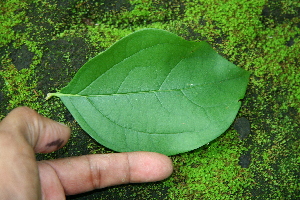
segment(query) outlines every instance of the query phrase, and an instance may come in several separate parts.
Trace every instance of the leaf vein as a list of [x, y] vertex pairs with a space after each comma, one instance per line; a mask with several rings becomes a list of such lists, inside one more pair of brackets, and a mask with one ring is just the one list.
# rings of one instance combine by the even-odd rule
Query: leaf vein
[[[126, 57], [119, 62], [118, 62], [104, 72], [98, 77], [94, 80], [92, 82], [79, 92], [80, 93], [84, 92], [84, 91], [90, 87], [91, 87], [92, 84], [101, 78], [110, 71], [116, 66], [123, 62], [124, 62], [135, 55], [141, 52], [154, 47], [159, 45], [168, 44], [172, 44], [170, 43], [159, 43], [154, 45], [153, 45], [146, 48], [140, 50], [127, 57]], [[127, 76], [126, 76], [124, 80], [122, 82], [118, 88], [118, 91], [119, 89], [125, 80]], [[106, 51], [102, 52], [103, 53]]]
[[152, 135], [157, 134], [161, 135], [165, 134], [169, 135], [170, 134], [174, 134], [187, 133], [187, 132], [171, 133], [152, 133], [144, 131], [137, 130], [131, 129], [133, 128], [126, 127], [120, 124], [113, 120], [109, 117], [100, 111], [91, 100], [87, 98], [87, 99], [92, 106], [104, 117], [116, 125], [124, 129], [125, 129], [136, 132], [137, 133], [141, 133], [150, 134]]
[[210, 122], [211, 120], [211, 119], [206, 110], [203, 106], [197, 103], [192, 100], [185, 94], [183, 90], [180, 90], [184, 97], [193, 104], [201, 108], [204, 112], [206, 116], [209, 120]]

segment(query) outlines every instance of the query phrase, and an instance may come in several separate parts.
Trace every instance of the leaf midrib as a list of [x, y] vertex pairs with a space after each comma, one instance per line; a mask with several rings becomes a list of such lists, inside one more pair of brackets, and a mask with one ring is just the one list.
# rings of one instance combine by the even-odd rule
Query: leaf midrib
[[166, 90], [151, 90], [147, 91], [131, 92], [123, 93], [105, 94], [87, 95], [73, 94], [59, 93], [61, 92], [53, 93], [49, 93], [46, 98], [47, 99], [48, 99], [53, 96], [62, 97], [95, 97], [114, 96], [123, 95], [142, 94], [152, 93], [169, 92], [178, 92], [183, 90], [190, 89], [197, 87], [200, 87], [216, 83], [218, 83], [220, 84], [226, 81], [229, 81], [237, 79], [242, 77], [243, 76], [245, 76], [245, 74], [237, 74], [241, 76], [239, 76], [233, 78], [221, 80], [210, 82], [202, 84], [195, 85], [183, 88]]

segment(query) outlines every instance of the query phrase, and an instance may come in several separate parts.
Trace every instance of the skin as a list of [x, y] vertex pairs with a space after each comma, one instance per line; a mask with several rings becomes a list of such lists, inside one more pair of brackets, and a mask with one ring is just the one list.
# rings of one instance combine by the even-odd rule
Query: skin
[[66, 144], [70, 136], [70, 128], [40, 115], [32, 109], [25, 107], [19, 107], [10, 112], [0, 123], [0, 175], [1, 179], [0, 186], [0, 199], [12, 199], [16, 200], [21, 199], [49, 199], [53, 200], [58, 199], [65, 199], [65, 196], [89, 191], [114, 185], [130, 183], [152, 182], [162, 180], [171, 175], [173, 168], [171, 160], [166, 156], [161, 154], [150, 152], [136, 152], [95, 155], [89, 155], [37, 162], [35, 158], [35, 153], [46, 153], [54, 151], [60, 148]]

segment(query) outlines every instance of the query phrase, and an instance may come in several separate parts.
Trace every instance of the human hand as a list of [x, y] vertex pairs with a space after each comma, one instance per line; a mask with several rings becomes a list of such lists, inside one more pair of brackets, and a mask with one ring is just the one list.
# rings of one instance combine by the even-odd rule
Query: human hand
[[73, 157], [54, 160], [36, 161], [35, 157], [35, 153], [46, 153], [54, 151], [65, 145], [70, 136], [70, 128], [40, 115], [32, 109], [25, 107], [19, 107], [10, 112], [0, 123], [0, 199], [6, 199], [23, 200], [28, 199], [32, 200], [37, 199], [65, 199], [65, 195], [71, 195], [109, 186], [129, 183], [152, 182], [161, 180], [167, 178], [173, 172], [172, 162], [168, 157], [161, 154], [150, 152], [137, 152], [94, 155], [88, 155], [77, 157]]

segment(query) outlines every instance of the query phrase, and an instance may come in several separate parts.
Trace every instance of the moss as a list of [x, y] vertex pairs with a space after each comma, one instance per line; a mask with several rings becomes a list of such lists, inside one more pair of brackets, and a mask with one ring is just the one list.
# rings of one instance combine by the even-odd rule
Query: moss
[[[201, 148], [188, 153], [183, 154], [178, 158], [174, 157], [174, 163], [176, 163], [176, 174], [165, 184], [169, 184], [172, 186], [170, 190], [172, 199], [233, 199], [240, 198], [244, 199], [250, 195], [250, 191], [246, 191], [246, 187], [254, 183], [250, 170], [243, 168], [239, 165], [239, 158], [241, 154], [246, 148], [241, 147], [242, 143], [238, 138], [236, 132], [230, 131], [215, 141]], [[181, 189], [178, 191], [178, 184]]]
[[[45, 155], [39, 154], [37, 159], [49, 159], [93, 153], [106, 153], [111, 151], [98, 144], [87, 135], [78, 125], [62, 103], [57, 99], [43, 100], [47, 93], [56, 91], [67, 84], [82, 65], [88, 60], [107, 48], [122, 37], [136, 30], [144, 28], [159, 28], [171, 31], [187, 39], [196, 41], [207, 40], [222, 55], [239, 66], [250, 71], [251, 75], [247, 93], [238, 117], [243, 116], [251, 122], [251, 133], [246, 139], [240, 140], [236, 132], [231, 128], [213, 142], [191, 152], [172, 157], [176, 170], [172, 177], [166, 181], [155, 184], [128, 185], [114, 187], [67, 198], [74, 199], [104, 199], [256, 199], [299, 199], [299, 173], [296, 169], [299, 164], [299, 135], [300, 89], [299, 85], [300, 75], [297, 71], [299, 66], [300, 36], [299, 2], [295, 0], [258, 1], [234, 0], [223, 1], [209, 0], [160, 1], [152, 0], [116, 0], [112, 1], [80, 0], [9, 0], [1, 3], [0, 27], [1, 87], [1, 119], [5, 116], [10, 109], [22, 105], [26, 105], [38, 110], [42, 114], [56, 120], [66, 123], [72, 127], [73, 133], [70, 141], [67, 146], [57, 152]], [[249, 157], [250, 164], [248, 168], [243, 168], [240, 164], [242, 157]]]
[[4, 81], [4, 86], [2, 90], [5, 96], [9, 97], [11, 97], [7, 99], [7, 105], [6, 110], [10, 110], [16, 107], [16, 106], [29, 105], [35, 109], [39, 109], [40, 107], [36, 104], [35, 104], [37, 100], [41, 94], [39, 91], [35, 90], [36, 86], [36, 81], [31, 77], [34, 77], [34, 70], [31, 68], [27, 69], [23, 69], [19, 71], [15, 68], [15, 66], [8, 61], [8, 63], [5, 63], [5, 67], [0, 71], [0, 75]]
[[252, 124], [252, 134], [248, 141], [252, 159], [253, 165], [249, 166], [253, 174], [257, 185], [251, 185], [252, 195], [257, 198], [270, 199], [278, 199], [285, 197], [288, 199], [292, 199], [300, 195], [294, 190], [299, 186], [299, 182], [297, 181], [299, 174], [295, 169], [297, 168], [298, 162], [297, 148], [299, 147], [299, 134], [298, 136], [299, 126], [296, 122], [299, 120], [299, 117], [297, 109], [292, 107], [286, 108], [282, 106], [282, 102], [287, 102], [291, 97], [287, 95], [288, 91], [281, 88], [273, 88], [277, 84], [271, 80], [267, 80], [269, 81], [258, 86], [250, 87], [249, 95], [260, 94], [255, 100], [245, 102], [245, 114], [248, 115]]
[[11, 0], [9, 1], [2, 1], [0, 4], [1, 7], [0, 12], [0, 22], [1, 20], [0, 29], [0, 46], [9, 44], [12, 40], [19, 38], [19, 35], [15, 32], [13, 28], [20, 23], [26, 20], [26, 18], [22, 9], [23, 8], [27, 6], [26, 1], [15, 0]]

